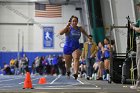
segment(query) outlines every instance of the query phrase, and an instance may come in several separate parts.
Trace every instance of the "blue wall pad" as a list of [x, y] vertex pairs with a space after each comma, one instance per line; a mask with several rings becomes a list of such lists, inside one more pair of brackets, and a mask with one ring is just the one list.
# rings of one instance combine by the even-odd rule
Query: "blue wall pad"
[[[11, 59], [16, 59], [18, 56], [19, 53], [22, 58], [23, 53], [13, 52], [0, 52], [0, 67], [3, 68], [3, 65], [4, 63], [9, 64]], [[58, 56], [59, 55], [63, 55], [63, 53], [61, 52], [24, 52], [25, 55], [26, 53], [26, 55], [29, 59], [29, 65], [30, 67], [32, 63], [37, 56], [41, 57], [42, 56], [54, 55]]]

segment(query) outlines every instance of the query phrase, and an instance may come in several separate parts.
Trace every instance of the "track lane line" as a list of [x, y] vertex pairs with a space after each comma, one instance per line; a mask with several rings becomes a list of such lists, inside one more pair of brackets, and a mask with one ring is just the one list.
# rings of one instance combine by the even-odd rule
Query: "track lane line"
[[49, 84], [52, 84], [57, 80], [59, 79], [61, 75], [59, 75]]

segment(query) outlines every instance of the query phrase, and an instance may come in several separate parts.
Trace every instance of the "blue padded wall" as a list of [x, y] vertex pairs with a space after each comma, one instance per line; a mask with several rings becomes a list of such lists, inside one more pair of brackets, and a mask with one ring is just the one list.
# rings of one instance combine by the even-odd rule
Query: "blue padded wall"
[[[40, 57], [43, 56], [54, 55], [58, 56], [59, 55], [63, 55], [63, 53], [61, 52], [24, 52], [27, 56], [29, 59], [29, 63], [30, 67], [33, 61], [34, 61], [35, 57], [40, 56]], [[13, 59], [17, 58], [18, 52], [0, 52], [0, 67], [4, 68], [3, 67], [4, 62], [5, 63], [9, 64], [10, 61], [13, 57]], [[20, 53], [20, 55], [22, 54], [24, 53]]]

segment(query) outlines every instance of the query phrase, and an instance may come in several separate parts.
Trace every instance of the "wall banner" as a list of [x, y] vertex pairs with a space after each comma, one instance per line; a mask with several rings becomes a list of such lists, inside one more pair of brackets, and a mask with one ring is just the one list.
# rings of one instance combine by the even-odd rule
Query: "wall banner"
[[43, 48], [54, 48], [54, 27], [50, 26], [46, 26], [48, 27], [43, 27]]

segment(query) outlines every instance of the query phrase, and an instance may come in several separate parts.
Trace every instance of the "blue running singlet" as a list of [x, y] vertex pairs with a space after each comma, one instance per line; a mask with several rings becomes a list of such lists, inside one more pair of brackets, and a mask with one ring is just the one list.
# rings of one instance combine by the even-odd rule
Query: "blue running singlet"
[[104, 54], [104, 58], [107, 59], [110, 57], [109, 47], [108, 49], [107, 45], [104, 45], [104, 48], [107, 48], [107, 50], [105, 50]]
[[98, 47], [97, 56], [97, 60], [98, 62], [102, 60], [102, 51], [100, 47]]
[[70, 27], [70, 32], [67, 34], [66, 35], [65, 45], [64, 46], [63, 53], [67, 55], [71, 55], [73, 52], [74, 51], [80, 47], [79, 40], [81, 36], [81, 32], [79, 26], [77, 30], [75, 29], [71, 26]]

